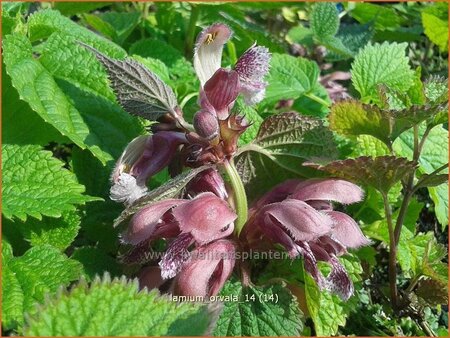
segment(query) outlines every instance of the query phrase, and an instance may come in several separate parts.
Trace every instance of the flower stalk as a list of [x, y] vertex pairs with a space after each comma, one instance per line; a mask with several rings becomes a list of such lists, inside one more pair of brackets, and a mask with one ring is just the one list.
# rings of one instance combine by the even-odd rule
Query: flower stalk
[[248, 204], [245, 189], [241, 179], [232, 160], [224, 161], [223, 168], [227, 174], [230, 180], [231, 187], [233, 192], [233, 196], [235, 208], [235, 211], [238, 217], [235, 222], [235, 232], [238, 237], [243, 227], [247, 220], [248, 216]]

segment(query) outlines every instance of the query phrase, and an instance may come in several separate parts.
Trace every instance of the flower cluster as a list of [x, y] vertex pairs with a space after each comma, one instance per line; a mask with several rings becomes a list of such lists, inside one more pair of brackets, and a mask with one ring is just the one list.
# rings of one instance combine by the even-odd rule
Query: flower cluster
[[[292, 258], [299, 256], [303, 257], [305, 270], [314, 278], [320, 288], [325, 288], [338, 294], [344, 299], [348, 299], [353, 293], [353, 286], [344, 267], [340, 263], [336, 256], [345, 254], [348, 248], [356, 248], [370, 244], [369, 240], [363, 235], [356, 222], [349, 216], [344, 213], [333, 210], [331, 201], [346, 204], [354, 203], [362, 200], [363, 192], [359, 187], [347, 181], [336, 179], [310, 179], [305, 181], [295, 180], [289, 180], [275, 187], [256, 202], [250, 213], [250, 218], [245, 228], [247, 237], [250, 247], [264, 245], [264, 239], [283, 246]], [[317, 261], [324, 261], [330, 263], [332, 267], [331, 273], [325, 279], [318, 268]]]
[[[266, 48], [254, 45], [249, 48], [230, 69], [221, 67], [222, 49], [233, 33], [225, 24], [214, 24], [199, 33], [194, 52], [194, 66], [201, 83], [198, 103], [199, 107], [191, 127], [184, 121], [181, 109], [175, 114], [168, 113], [152, 126], [153, 134], [136, 138], [129, 144], [116, 164], [112, 177], [111, 199], [130, 205], [148, 193], [146, 184], [151, 177], [167, 166], [174, 177], [185, 167], [197, 167], [208, 164], [212, 167], [204, 170], [190, 181], [181, 197], [151, 202], [135, 212], [121, 238], [123, 243], [147, 251], [155, 240], [166, 239], [168, 246], [157, 266], [144, 267], [139, 274], [141, 284], [150, 288], [159, 287], [167, 280], [171, 280], [169, 292], [187, 296], [212, 296], [219, 292], [237, 264], [235, 252], [244, 248], [266, 249], [280, 243], [292, 258], [303, 256], [305, 269], [316, 281], [320, 287], [334, 291], [346, 299], [353, 293], [353, 287], [345, 269], [339, 262], [338, 256], [346, 253], [348, 248], [355, 248], [368, 244], [355, 221], [344, 213], [332, 210], [332, 201], [344, 204], [354, 203], [362, 199], [363, 193], [356, 185], [342, 180], [332, 179], [292, 180], [277, 186], [256, 202], [247, 215], [247, 202], [239, 203], [239, 195], [223, 180], [220, 169], [228, 168], [237, 149], [238, 138], [249, 125], [243, 116], [231, 112], [238, 95], [242, 95], [246, 104], [251, 105], [263, 100], [267, 83], [263, 80], [268, 71], [270, 55]], [[325, 278], [316, 266], [318, 261], [328, 262], [332, 267], [331, 273]], [[244, 218], [238, 205], [245, 206]], [[241, 179], [235, 176], [231, 181]]]

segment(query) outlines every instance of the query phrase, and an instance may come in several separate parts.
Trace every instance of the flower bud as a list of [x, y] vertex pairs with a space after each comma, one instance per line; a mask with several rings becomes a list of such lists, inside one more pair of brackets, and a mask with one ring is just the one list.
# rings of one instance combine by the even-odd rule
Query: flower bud
[[204, 89], [207, 98], [209, 102], [214, 108], [220, 121], [227, 118], [229, 114], [229, 110], [238, 96], [240, 87], [239, 82], [239, 74], [233, 70], [227, 70], [223, 68], [219, 68], [214, 74], [205, 84]]
[[207, 110], [200, 110], [195, 114], [193, 124], [195, 129], [199, 136], [204, 138], [213, 144], [217, 144], [218, 140], [219, 132], [219, 125], [217, 117], [215, 114]]
[[179, 295], [188, 296], [214, 296], [218, 294], [227, 280], [230, 276], [233, 270], [235, 262], [235, 247], [233, 243], [227, 240], [220, 240], [198, 248], [192, 252], [190, 261], [186, 263], [181, 271], [176, 278], [174, 292]]

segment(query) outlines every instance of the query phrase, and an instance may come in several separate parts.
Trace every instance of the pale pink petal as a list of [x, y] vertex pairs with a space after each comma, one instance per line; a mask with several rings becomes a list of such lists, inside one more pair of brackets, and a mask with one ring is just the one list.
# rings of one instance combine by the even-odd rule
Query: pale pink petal
[[361, 201], [363, 198], [364, 194], [361, 188], [350, 182], [338, 179], [309, 179], [311, 180], [304, 181], [297, 186], [296, 191], [289, 198], [305, 201], [316, 200], [335, 201], [340, 203], [347, 204], [355, 203]]
[[220, 240], [198, 248], [191, 253], [191, 258], [189, 262], [185, 264], [182, 270], [177, 277], [175, 283], [175, 293], [179, 295], [192, 296], [214, 296], [218, 294], [227, 280], [230, 276], [233, 270], [235, 262], [235, 247], [232, 242], [225, 240]]
[[206, 28], [199, 34], [195, 45], [193, 62], [195, 70], [200, 81], [202, 87], [221, 66], [223, 46], [231, 37], [232, 33], [229, 27], [224, 24], [218, 23]]
[[[274, 222], [270, 215], [266, 215], [263, 222], [258, 222], [259, 228], [266, 237], [270, 239], [273, 243], [277, 243], [283, 246], [288, 252], [290, 257], [294, 258], [298, 256], [300, 252], [298, 251], [297, 246], [294, 241], [289, 235], [283, 227], [278, 224], [278, 222]], [[257, 224], [252, 224], [253, 227]]]
[[330, 233], [333, 223], [330, 217], [317, 211], [306, 203], [301, 201], [290, 199], [281, 202], [270, 204], [262, 208], [260, 212], [264, 216], [269, 215], [281, 225], [291, 236], [296, 241], [309, 241], [314, 240], [323, 235]]
[[238, 96], [240, 87], [238, 74], [234, 71], [220, 68], [214, 74], [206, 83], [204, 86], [204, 92], [209, 102], [214, 108], [219, 119], [219, 120], [223, 120], [227, 118], [229, 114], [229, 110]]
[[342, 243], [345, 247], [350, 248], [357, 248], [368, 245], [372, 242], [366, 237], [365, 237], [360, 228], [353, 218], [341, 212], [335, 211], [324, 211], [333, 219], [334, 223], [332, 234], [332, 237]]
[[260, 208], [267, 204], [269, 204], [282, 201], [295, 191], [296, 186], [301, 182], [300, 180], [292, 179], [279, 184], [263, 195], [255, 204], [255, 208]]
[[138, 185], [135, 177], [124, 172], [119, 175], [119, 177], [115, 184], [111, 187], [110, 192], [110, 196], [111, 200], [124, 203], [126, 205], [130, 205], [138, 199], [143, 196], [147, 193], [147, 187], [144, 185]]
[[205, 244], [214, 240], [225, 237], [231, 234], [234, 228], [234, 220], [238, 217], [230, 208], [227, 202], [210, 192], [206, 192], [198, 195], [193, 199], [188, 202], [178, 206], [172, 211], [175, 218], [179, 223], [181, 231], [187, 233], [191, 233], [199, 244]]
[[268, 83], [263, 80], [269, 69], [270, 54], [267, 48], [260, 46], [253, 45], [240, 57], [235, 66], [235, 70], [239, 74], [239, 78], [241, 83], [241, 91], [247, 104], [252, 105], [261, 101], [265, 95], [265, 89]]
[[176, 199], [170, 199], [157, 202], [145, 207], [134, 214], [129, 224], [126, 232], [121, 236], [124, 243], [134, 244], [135, 245], [154, 236], [159, 227], [164, 223], [162, 220], [164, 214], [174, 207], [187, 202], [186, 200]]
[[191, 234], [186, 233], [182, 233], [175, 239], [170, 243], [168, 248], [164, 255], [159, 263], [159, 266], [161, 270], [161, 275], [163, 279], [167, 279], [175, 277], [181, 269], [183, 265], [189, 260], [190, 256], [188, 249], [194, 240]]

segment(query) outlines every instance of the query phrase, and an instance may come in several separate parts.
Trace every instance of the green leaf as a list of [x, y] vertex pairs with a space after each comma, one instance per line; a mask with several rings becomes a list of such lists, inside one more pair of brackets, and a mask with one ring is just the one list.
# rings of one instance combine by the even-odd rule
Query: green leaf
[[356, 144], [353, 148], [351, 155], [351, 157], [367, 156], [374, 157], [388, 155], [390, 154], [389, 148], [387, 147], [385, 143], [370, 135], [359, 135], [356, 139]]
[[[219, 295], [225, 297], [230, 297], [230, 299], [224, 303], [224, 308], [220, 316], [214, 331], [214, 336], [299, 336], [303, 328], [302, 318], [303, 316], [298, 306], [297, 302], [288, 289], [279, 284], [270, 285], [262, 287], [252, 286], [242, 288], [242, 283], [229, 281]], [[236, 300], [231, 298], [236, 296]]]
[[95, 247], [91, 247], [86, 246], [79, 248], [75, 249], [74, 253], [72, 254], [71, 258], [79, 262], [83, 265], [83, 275], [87, 281], [91, 281], [95, 279], [96, 276], [102, 276], [106, 273], [113, 277], [117, 277], [122, 275], [122, 268], [118, 263], [117, 259], [107, 254], [102, 250]]
[[105, 22], [109, 24], [115, 31], [116, 37], [115, 41], [120, 45], [125, 41], [137, 26], [141, 17], [141, 13], [137, 12], [107, 12], [100, 15], [101, 19]]
[[334, 36], [338, 32], [339, 26], [339, 14], [335, 4], [328, 2], [321, 2], [316, 4], [312, 7], [312, 11], [310, 15], [310, 27], [315, 37], [319, 39], [326, 38]]
[[45, 217], [40, 221], [30, 217], [26, 222], [22, 222], [18, 221], [14, 222], [6, 220], [12, 223], [10, 226], [14, 226], [18, 228], [23, 235], [24, 239], [30, 242], [31, 246], [36, 246], [48, 244], [56, 248], [61, 251], [64, 251], [73, 241], [77, 235], [80, 227], [80, 216], [75, 211], [64, 211], [61, 218], [55, 218]]
[[44, 296], [48, 293], [55, 293], [62, 285], [66, 285], [79, 278], [81, 271], [81, 265], [76, 261], [69, 259], [55, 248], [48, 245], [34, 247], [28, 251], [22, 256], [14, 258], [10, 252], [3, 253], [3, 268], [9, 272], [2, 279], [3, 302], [2, 311], [2, 316], [3, 324], [5, 329], [10, 329], [22, 326], [24, 321], [24, 313], [27, 312], [31, 314], [35, 312], [35, 303], [44, 301]]
[[167, 113], [173, 115], [177, 115], [177, 101], [172, 89], [165, 84], [157, 75], [151, 72], [145, 67], [132, 59], [118, 60], [112, 59], [95, 49], [87, 45], [83, 44], [83, 46], [93, 52], [97, 58], [105, 67], [115, 93], [122, 107], [127, 111], [132, 114], [138, 115], [150, 120], [155, 120]]
[[[105, 121], [99, 122], [91, 117], [86, 117], [87, 123], [80, 114], [80, 113], [58, 85], [55, 80], [42, 64], [33, 57], [31, 43], [24, 36], [18, 35], [10, 35], [5, 38], [3, 47], [6, 70], [11, 77], [13, 86], [17, 89], [22, 99], [28, 103], [32, 109], [38, 113], [45, 121], [49, 123], [81, 148], [87, 148], [104, 163], [113, 157], [98, 146], [106, 144], [109, 140], [102, 139], [103, 133], [109, 134], [109, 129], [99, 128]], [[99, 129], [93, 130], [93, 124]]]
[[21, 100], [16, 90], [12, 85], [10, 76], [5, 72], [5, 65], [2, 69], [2, 124], [4, 127], [2, 130], [2, 143], [23, 145], [28, 144], [36, 144], [44, 146], [52, 141], [59, 143], [71, 143], [68, 139], [64, 137], [51, 125], [45, 122], [37, 113], [33, 111], [27, 103]]
[[3, 174], [2, 183], [2, 212], [8, 218], [16, 217], [25, 221], [28, 215], [41, 220], [42, 215], [54, 217], [59, 217], [65, 211], [75, 210], [74, 204], [83, 204], [88, 201], [99, 200], [82, 194], [85, 190], [82, 185], [78, 184], [73, 174], [67, 170], [62, 168], [63, 162], [53, 158], [51, 152], [41, 150], [39, 146], [30, 145], [26, 146], [10, 145], [2, 145], [2, 170]]
[[265, 101], [270, 102], [275, 102], [282, 99], [296, 99], [311, 92], [318, 80], [319, 74], [319, 69], [316, 63], [303, 58], [295, 58], [295, 57], [283, 54], [277, 54], [273, 53], [271, 60], [269, 73], [266, 78], [268, 85], [266, 91]]
[[405, 109], [397, 110], [382, 109], [374, 105], [361, 104], [360, 102], [353, 100], [336, 102], [332, 107], [329, 119], [331, 128], [340, 134], [349, 135], [372, 135], [385, 143], [386, 145], [391, 146], [395, 139], [401, 134], [415, 125], [417, 125], [426, 120], [431, 122], [443, 110], [447, 110], [447, 104], [433, 104], [413, 105]]
[[319, 120], [292, 112], [270, 116], [261, 125], [256, 139], [239, 150], [235, 159], [237, 169], [245, 186], [248, 195], [253, 197], [265, 191], [274, 185], [288, 178], [297, 177], [310, 177], [318, 173], [307, 167], [302, 167], [302, 163], [307, 160], [316, 157], [328, 156], [332, 158], [336, 156], [336, 150], [332, 134]]
[[37, 11], [30, 16], [28, 22], [28, 27], [29, 37], [32, 42], [48, 38], [54, 33], [58, 32], [67, 37], [81, 41], [101, 51], [114, 58], [123, 58], [126, 54], [122, 48], [105, 38], [104, 38], [88, 29], [79, 25], [74, 21], [69, 18], [62, 15], [57, 11], [48, 9]]
[[380, 102], [378, 91], [378, 85], [382, 84], [394, 90], [402, 91], [406, 91], [412, 86], [414, 77], [414, 72], [410, 67], [408, 63], [408, 59], [405, 55], [406, 43], [390, 43], [385, 42], [382, 44], [369, 44], [360, 51], [353, 62], [351, 71], [353, 84], [359, 92], [361, 96], [361, 100], [366, 103], [372, 101], [376, 103]]
[[290, 43], [295, 43], [303, 45], [312, 46], [313, 44], [313, 35], [312, 30], [308, 28], [300, 25], [294, 27], [289, 30], [286, 36], [286, 40]]
[[331, 336], [337, 333], [339, 326], [344, 326], [346, 322], [346, 314], [341, 302], [336, 295], [332, 295], [326, 291], [321, 291], [312, 277], [308, 273], [304, 272], [305, 291], [307, 307], [310, 315], [314, 323], [314, 326], [317, 336]]
[[114, 163], [109, 163], [105, 166], [89, 152], [85, 150], [73, 149], [71, 161], [71, 167], [76, 174], [78, 179], [86, 188], [86, 192], [90, 195], [102, 197], [105, 200], [101, 202], [92, 202], [86, 205], [84, 209], [84, 214], [81, 221], [81, 225], [82, 231], [86, 239], [92, 244], [106, 252], [116, 254], [118, 249], [119, 244], [118, 239], [119, 231], [111, 226], [120, 213], [117, 203], [113, 202], [109, 197], [109, 190], [111, 185], [110, 178]]
[[448, 8], [447, 4], [443, 3], [436, 3], [432, 5], [425, 8], [422, 12], [422, 22], [424, 29], [425, 33], [430, 40], [437, 45], [438, 45], [440, 50], [444, 52], [448, 50], [448, 23]]
[[[374, 34], [374, 30], [372, 25], [368, 24], [361, 25], [359, 24], [347, 24], [349, 25], [340, 26], [339, 30], [336, 36], [350, 53], [352, 55], [356, 55], [360, 49], [364, 47], [372, 38]], [[340, 53], [331, 51], [326, 55], [326, 59], [333, 62], [343, 60], [349, 57]]]
[[[421, 173], [429, 174], [448, 162], [448, 131], [441, 126], [436, 126], [430, 132], [422, 150], [421, 155], [419, 158], [419, 169]], [[435, 187], [428, 187], [428, 190], [435, 205], [435, 211], [437, 219], [444, 229], [448, 224], [448, 183]], [[396, 141], [393, 146], [395, 153], [401, 156], [412, 158], [414, 140], [413, 133], [411, 130], [402, 134]], [[424, 126], [420, 126], [419, 132], [420, 138], [424, 132]]]
[[207, 307], [187, 302], [181, 303], [172, 302], [168, 297], [159, 296], [157, 291], [148, 292], [147, 290], [139, 291], [137, 281], [127, 282], [125, 278], [111, 280], [108, 276], [102, 280], [98, 278], [89, 286], [83, 281], [72, 289], [69, 293], [61, 293], [40, 306], [39, 311], [28, 319], [25, 329], [25, 335], [38, 336], [159, 336], [169, 334], [179, 325], [191, 320], [191, 326], [183, 335], [201, 335], [205, 333], [208, 326], [211, 321]]
[[114, 228], [120, 224], [128, 219], [135, 213], [143, 207], [151, 203], [159, 201], [166, 199], [173, 198], [179, 195], [186, 185], [196, 176], [203, 171], [212, 167], [208, 165], [205, 165], [201, 167], [186, 171], [172, 179], [167, 182], [159, 187], [149, 192], [137, 200], [132, 204], [128, 206], [114, 222]]
[[370, 3], [355, 3], [355, 7], [348, 13], [358, 21], [363, 24], [373, 22], [377, 30], [383, 30], [391, 28], [396, 28], [400, 26], [405, 20], [402, 16], [397, 13], [394, 8], [386, 6]]
[[353, 159], [342, 160], [331, 162], [325, 165], [319, 165], [309, 164], [332, 175], [338, 177], [368, 186], [372, 186], [383, 194], [388, 194], [389, 190], [398, 182], [413, 172], [416, 168], [416, 164], [404, 158], [400, 158], [393, 156], [383, 156], [374, 158], [366, 156], [363, 156]]

